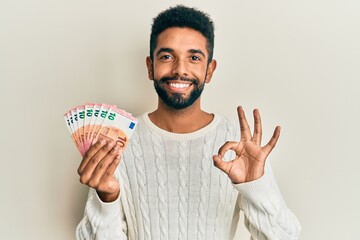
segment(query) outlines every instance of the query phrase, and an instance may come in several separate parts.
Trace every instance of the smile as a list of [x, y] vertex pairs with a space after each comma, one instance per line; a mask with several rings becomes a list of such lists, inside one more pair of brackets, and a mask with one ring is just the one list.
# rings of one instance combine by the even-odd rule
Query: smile
[[192, 84], [190, 83], [168, 83], [168, 85], [172, 88], [180, 89], [184, 89], [190, 86]]
[[166, 88], [171, 92], [184, 93], [190, 88], [193, 83], [189, 81], [185, 81], [181, 82], [177, 81], [178, 82], [172, 81], [167, 81], [166, 84], [167, 87]]

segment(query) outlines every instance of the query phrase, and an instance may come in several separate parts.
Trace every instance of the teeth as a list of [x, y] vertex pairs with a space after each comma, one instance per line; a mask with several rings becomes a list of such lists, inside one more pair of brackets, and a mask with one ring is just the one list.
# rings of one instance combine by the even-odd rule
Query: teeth
[[185, 88], [189, 86], [191, 84], [179, 83], [171, 83], [169, 84], [171, 87], [180, 88]]

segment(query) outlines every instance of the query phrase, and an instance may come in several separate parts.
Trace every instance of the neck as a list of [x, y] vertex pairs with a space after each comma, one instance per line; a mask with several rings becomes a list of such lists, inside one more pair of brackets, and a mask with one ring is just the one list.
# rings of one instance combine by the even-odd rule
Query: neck
[[175, 133], [188, 133], [196, 131], [208, 125], [213, 119], [213, 115], [201, 110], [200, 103], [200, 98], [189, 107], [183, 109], [175, 109], [170, 107], [165, 104], [160, 100], [158, 106], [157, 110], [149, 114], [149, 118], [155, 125], [164, 130]]

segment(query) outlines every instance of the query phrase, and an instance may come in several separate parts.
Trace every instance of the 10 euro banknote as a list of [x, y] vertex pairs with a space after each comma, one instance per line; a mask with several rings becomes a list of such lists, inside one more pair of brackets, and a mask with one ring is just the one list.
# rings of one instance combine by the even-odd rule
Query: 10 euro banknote
[[118, 108], [114, 105], [89, 103], [75, 107], [64, 114], [64, 118], [69, 131], [73, 140], [81, 155], [83, 156], [91, 146], [92, 144], [101, 139], [105, 139], [106, 141], [113, 140], [120, 146], [120, 152], [122, 153], [127, 145], [132, 134], [138, 122], [138, 120], [129, 113], [124, 110]]

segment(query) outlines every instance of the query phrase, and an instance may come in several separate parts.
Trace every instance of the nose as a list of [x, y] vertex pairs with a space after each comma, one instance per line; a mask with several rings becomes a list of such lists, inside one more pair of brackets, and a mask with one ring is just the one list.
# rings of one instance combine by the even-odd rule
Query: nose
[[180, 59], [176, 59], [178, 60], [174, 61], [172, 71], [172, 75], [177, 75], [181, 77], [184, 76], [188, 76], [188, 67], [186, 61]]

